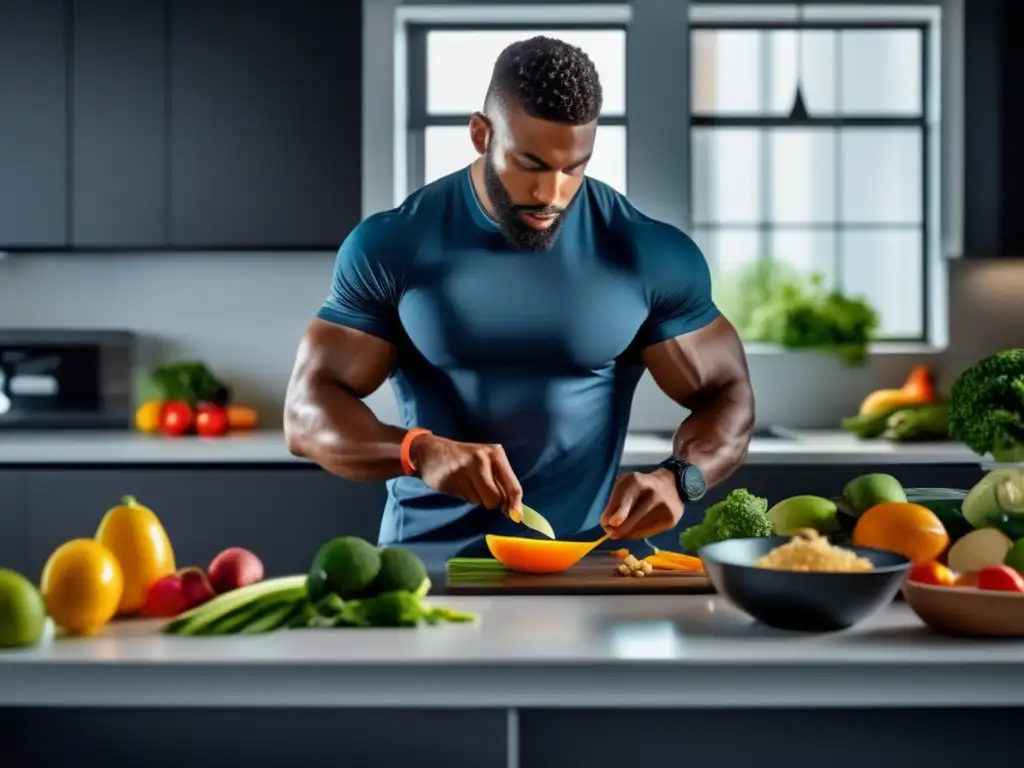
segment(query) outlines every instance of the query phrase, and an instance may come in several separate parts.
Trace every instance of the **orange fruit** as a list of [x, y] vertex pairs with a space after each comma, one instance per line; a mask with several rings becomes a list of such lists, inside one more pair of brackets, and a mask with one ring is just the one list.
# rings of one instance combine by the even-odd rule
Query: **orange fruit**
[[149, 587], [163, 577], [174, 573], [176, 569], [174, 552], [167, 534], [160, 521], [153, 511], [137, 502], [133, 496], [125, 496], [120, 505], [114, 507], [105, 514], [94, 538], [113, 553], [121, 567], [124, 584], [118, 615], [132, 614], [144, 608]]
[[76, 539], [66, 543], [52, 553], [44, 568], [41, 580], [41, 592], [49, 614], [57, 625], [71, 634], [88, 635], [98, 633], [114, 617], [122, 596], [123, 586], [122, 570], [115, 556], [109, 549], [93, 539]]
[[959, 576], [943, 564], [932, 561], [916, 564], [908, 575], [908, 580], [917, 583], [935, 586], [953, 586], [957, 584]]
[[936, 560], [949, 545], [949, 536], [938, 517], [930, 510], [922, 505], [906, 502], [888, 502], [874, 506], [863, 513], [856, 523], [852, 538], [854, 546], [878, 549], [897, 553], [906, 557], [916, 564], [925, 563]]

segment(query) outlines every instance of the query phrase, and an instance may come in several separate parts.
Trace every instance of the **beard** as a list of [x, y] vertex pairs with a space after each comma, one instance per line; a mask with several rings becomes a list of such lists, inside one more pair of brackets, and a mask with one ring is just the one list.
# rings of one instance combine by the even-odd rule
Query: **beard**
[[[490, 151], [485, 158], [483, 174], [485, 188], [494, 211], [494, 218], [506, 240], [516, 249], [525, 251], [540, 252], [551, 250], [558, 237], [567, 209], [555, 206], [517, 205], [501, 181], [494, 165]], [[550, 227], [541, 230], [533, 228], [522, 219], [522, 215], [527, 213], [544, 215], [559, 214]]]

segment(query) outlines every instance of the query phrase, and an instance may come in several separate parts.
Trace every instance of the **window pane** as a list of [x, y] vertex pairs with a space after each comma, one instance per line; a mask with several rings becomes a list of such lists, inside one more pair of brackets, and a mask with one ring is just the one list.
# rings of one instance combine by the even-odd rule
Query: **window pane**
[[431, 126], [426, 128], [424, 140], [424, 184], [429, 183], [443, 176], [456, 171], [472, 162], [478, 156], [471, 142], [468, 126]]
[[846, 129], [840, 134], [842, 186], [842, 216], [845, 221], [857, 223], [915, 223], [921, 221], [923, 209], [922, 135], [920, 130], [911, 128], [880, 128], [876, 129]]
[[840, 41], [841, 95], [841, 107], [844, 114], [916, 115], [922, 113], [922, 33], [917, 30], [855, 30], [842, 32]]
[[742, 338], [747, 338], [757, 306], [762, 303], [762, 296], [755, 290], [749, 290], [748, 286], [740, 283], [740, 277], [748, 277], [752, 274], [760, 256], [762, 233], [756, 230], [724, 230], [696, 229], [690, 234], [706, 256], [712, 273], [712, 289], [713, 297], [720, 310], [736, 327]]
[[620, 29], [584, 30], [507, 30], [469, 29], [427, 32], [427, 109], [430, 114], [468, 114], [480, 109], [491, 77], [494, 62], [505, 47], [513, 42], [541, 34], [555, 37], [581, 48], [593, 61], [600, 77], [603, 91], [603, 115], [621, 115], [625, 113], [625, 60], [626, 32]]
[[698, 224], [710, 222], [737, 223], [755, 223], [763, 220], [762, 172], [762, 146], [765, 141], [764, 133], [756, 129], [707, 129], [695, 128], [692, 133], [693, 147], [692, 166], [693, 170], [692, 207], [694, 222]]
[[918, 338], [922, 336], [923, 296], [923, 269], [922, 236], [919, 231], [883, 230], [873, 231], [849, 231], [842, 234], [842, 286], [845, 292], [866, 297], [879, 314], [881, 320], [879, 334], [881, 338]]
[[586, 169], [586, 175], [604, 182], [623, 194], [626, 194], [626, 169], [627, 165], [626, 148], [626, 142], [627, 130], [625, 126], [602, 126], [598, 127], [594, 153]]
[[[792, 108], [799, 74], [806, 106], [812, 115], [834, 113], [837, 105], [835, 90], [836, 44], [837, 34], [832, 31], [806, 31], [696, 30], [691, 34], [692, 102], [694, 112], [703, 115], [787, 115]], [[803, 36], [803, 51], [798, 51], [798, 34]]]
[[[470, 139], [468, 126], [428, 126], [425, 131], [424, 142], [424, 183], [428, 183], [464, 167], [478, 157]], [[593, 156], [586, 171], [587, 175], [605, 182], [624, 194], [626, 190], [626, 128], [622, 126], [599, 126]]]
[[703, 228], [697, 227], [690, 234], [694, 241], [701, 249], [711, 268], [716, 284], [729, 282], [760, 257], [760, 231], [749, 229], [735, 230]]
[[827, 286], [834, 286], [837, 282], [835, 250], [836, 246], [837, 234], [830, 230], [821, 231], [817, 230], [811, 231], [795, 229], [773, 231], [771, 241], [771, 258], [788, 266], [804, 276], [809, 276], [814, 273], [821, 274]]
[[770, 207], [772, 220], [781, 223], [827, 223], [836, 221], [835, 200], [835, 132], [831, 130], [799, 129], [772, 130], [769, 138], [770, 148], [770, 172], [771, 184]]
[[[792, 109], [797, 83], [801, 87], [805, 105], [812, 116], [834, 114], [837, 108], [836, 80], [837, 46], [838, 35], [835, 31], [825, 30], [802, 31], [788, 30], [769, 34], [770, 58], [770, 70], [769, 111], [773, 114], [788, 115]], [[802, 51], [798, 47], [798, 38], [802, 43]]]

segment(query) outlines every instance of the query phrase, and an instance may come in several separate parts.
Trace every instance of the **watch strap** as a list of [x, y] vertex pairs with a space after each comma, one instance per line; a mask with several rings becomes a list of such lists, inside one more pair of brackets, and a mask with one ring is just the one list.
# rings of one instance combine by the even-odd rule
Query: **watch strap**
[[659, 467], [672, 471], [675, 477], [677, 490], [684, 503], [700, 500], [706, 494], [706, 484], [702, 473], [698, 467], [676, 456], [670, 456], [659, 464]]

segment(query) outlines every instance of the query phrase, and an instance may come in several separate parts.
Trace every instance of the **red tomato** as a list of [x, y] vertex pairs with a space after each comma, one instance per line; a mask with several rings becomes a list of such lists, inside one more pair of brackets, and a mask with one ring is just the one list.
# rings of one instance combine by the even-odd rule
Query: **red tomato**
[[211, 437], [224, 435], [228, 431], [229, 423], [226, 409], [212, 405], [204, 405], [199, 410], [195, 418], [196, 431], [200, 436]]
[[957, 574], [944, 565], [936, 562], [927, 562], [916, 565], [909, 574], [908, 580], [917, 583], [936, 586], [954, 586], [957, 582]]
[[186, 434], [192, 428], [193, 418], [193, 413], [191, 408], [186, 402], [173, 401], [164, 404], [161, 409], [160, 416], [160, 429], [163, 434], [170, 436], [178, 436]]
[[1004, 565], [995, 565], [985, 567], [978, 572], [977, 589], [1024, 593], [1024, 578], [1016, 570]]

